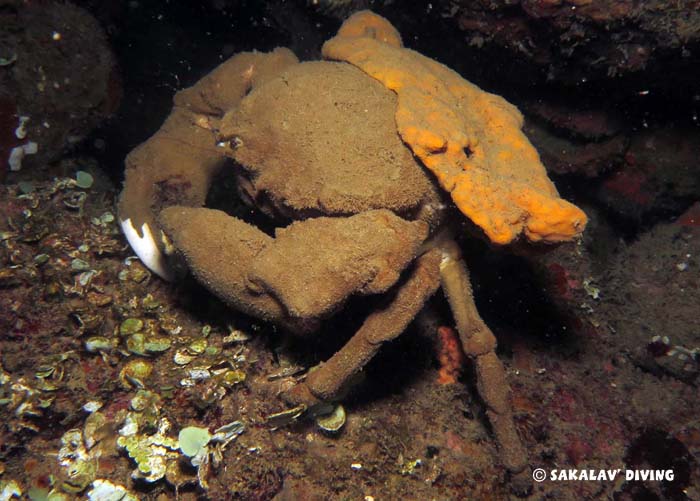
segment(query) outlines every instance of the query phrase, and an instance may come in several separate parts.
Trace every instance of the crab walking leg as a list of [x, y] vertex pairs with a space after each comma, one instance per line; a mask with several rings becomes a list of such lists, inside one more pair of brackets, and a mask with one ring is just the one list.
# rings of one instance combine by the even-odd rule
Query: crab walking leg
[[377, 352], [382, 344], [399, 336], [422, 308], [426, 300], [435, 292], [439, 285], [439, 274], [438, 269], [440, 256], [438, 251], [432, 250], [419, 257], [405, 282], [399, 284], [395, 295], [389, 304], [382, 309], [372, 313], [344, 347], [314, 371], [308, 374], [307, 379], [293, 388], [283, 396], [289, 402], [296, 405], [303, 404], [310, 406], [333, 399], [350, 377], [361, 370], [364, 366]]
[[191, 87], [176, 93], [172, 112], [161, 127], [153, 136], [130, 153], [126, 159], [125, 184], [119, 200], [120, 224], [131, 246], [147, 267], [168, 281], [174, 278], [165, 258], [166, 242], [156, 221], [158, 212], [163, 208], [173, 204], [197, 207], [203, 205], [212, 179], [224, 163], [223, 149], [216, 146], [215, 126], [226, 111], [237, 105], [249, 90], [298, 61], [288, 49], [278, 49], [271, 53], [244, 53], [234, 56]]
[[502, 452], [502, 459], [509, 472], [516, 473], [523, 471], [527, 464], [527, 454], [515, 428], [511, 406], [508, 381], [502, 364], [495, 352], [497, 343], [495, 337], [478, 313], [473, 296], [467, 269], [457, 245], [452, 239], [446, 239], [440, 244], [443, 253], [440, 268], [441, 283], [453, 313], [464, 352], [474, 360], [478, 380], [477, 384], [479, 393], [487, 408], [488, 417]]

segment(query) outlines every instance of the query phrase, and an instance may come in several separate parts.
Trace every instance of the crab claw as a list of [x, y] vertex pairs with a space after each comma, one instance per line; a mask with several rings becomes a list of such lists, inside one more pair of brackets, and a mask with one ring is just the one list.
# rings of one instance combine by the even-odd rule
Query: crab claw
[[[168, 263], [166, 255], [161, 251], [148, 223], [143, 223], [140, 229], [141, 236], [134, 226], [131, 217], [120, 221], [121, 228], [131, 247], [142, 262], [147, 267], [166, 281], [173, 281], [175, 278], [175, 273], [172, 267]], [[165, 236], [158, 230], [162, 237]]]
[[171, 281], [177, 278], [179, 267], [170, 259], [172, 246], [158, 225], [158, 216], [164, 208], [175, 205], [190, 207], [200, 207], [204, 205], [212, 179], [225, 163], [224, 150], [216, 144], [219, 119], [224, 111], [235, 108], [252, 87], [277, 74], [288, 66], [299, 63], [297, 59], [288, 49], [277, 49], [270, 53], [247, 52], [234, 56], [189, 88], [175, 94], [173, 111], [156, 133], [127, 156], [124, 187], [119, 200], [120, 225], [129, 243], [144, 265], [165, 280]]

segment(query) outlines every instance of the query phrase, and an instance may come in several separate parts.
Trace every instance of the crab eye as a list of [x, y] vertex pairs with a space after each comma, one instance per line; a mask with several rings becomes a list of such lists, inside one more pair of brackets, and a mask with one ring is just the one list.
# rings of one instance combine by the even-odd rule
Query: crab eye
[[232, 151], [242, 146], [243, 142], [241, 138], [237, 136], [231, 137], [233, 138], [219, 140], [215, 145], [220, 148], [224, 148], [229, 147]]

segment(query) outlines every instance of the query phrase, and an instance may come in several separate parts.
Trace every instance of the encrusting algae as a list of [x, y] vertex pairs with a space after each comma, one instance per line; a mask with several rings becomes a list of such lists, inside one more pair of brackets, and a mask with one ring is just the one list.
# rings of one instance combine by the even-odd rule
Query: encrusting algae
[[403, 47], [400, 36], [388, 21], [368, 11], [362, 11], [347, 19], [336, 36], [323, 45], [323, 56], [328, 59], [349, 62], [379, 81], [398, 95], [398, 104], [395, 117], [398, 130], [403, 140], [426, 166], [434, 173], [442, 187], [449, 192], [458, 208], [485, 232], [491, 241], [498, 244], [509, 244], [523, 232], [529, 241], [557, 242], [566, 241], [580, 234], [586, 226], [587, 216], [577, 207], [559, 197], [556, 189], [549, 179], [536, 151], [522, 131], [523, 117], [515, 107], [500, 97], [483, 91], [440, 63], [409, 49]]

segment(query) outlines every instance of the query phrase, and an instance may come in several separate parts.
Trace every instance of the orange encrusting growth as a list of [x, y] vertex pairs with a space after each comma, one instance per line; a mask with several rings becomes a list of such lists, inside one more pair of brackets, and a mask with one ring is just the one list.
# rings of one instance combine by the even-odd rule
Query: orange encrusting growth
[[382, 83], [397, 94], [398, 104], [395, 116], [398, 131], [402, 139], [427, 168], [434, 173], [442, 187], [449, 192], [458, 208], [486, 233], [492, 242], [507, 245], [523, 233], [531, 241], [557, 242], [568, 240], [582, 233], [587, 221], [586, 215], [576, 206], [560, 198], [554, 186], [549, 179], [536, 151], [522, 132], [523, 117], [515, 107], [500, 97], [483, 91], [440, 63], [402, 46], [399, 35], [387, 20], [368, 11], [362, 11], [347, 19], [335, 37], [324, 44], [323, 55], [329, 59], [349, 62]]
[[466, 357], [462, 349], [459, 338], [454, 329], [446, 326], [440, 326], [438, 330], [437, 348], [440, 367], [438, 374], [437, 382], [443, 385], [456, 383], [463, 369], [466, 362]]
[[338, 31], [337, 36], [348, 38], [356, 38], [367, 37], [375, 39], [392, 46], [399, 48], [403, 46], [400, 34], [393, 26], [383, 18], [370, 11], [365, 10], [358, 12], [352, 17], [354, 21], [351, 23], [345, 22]]

